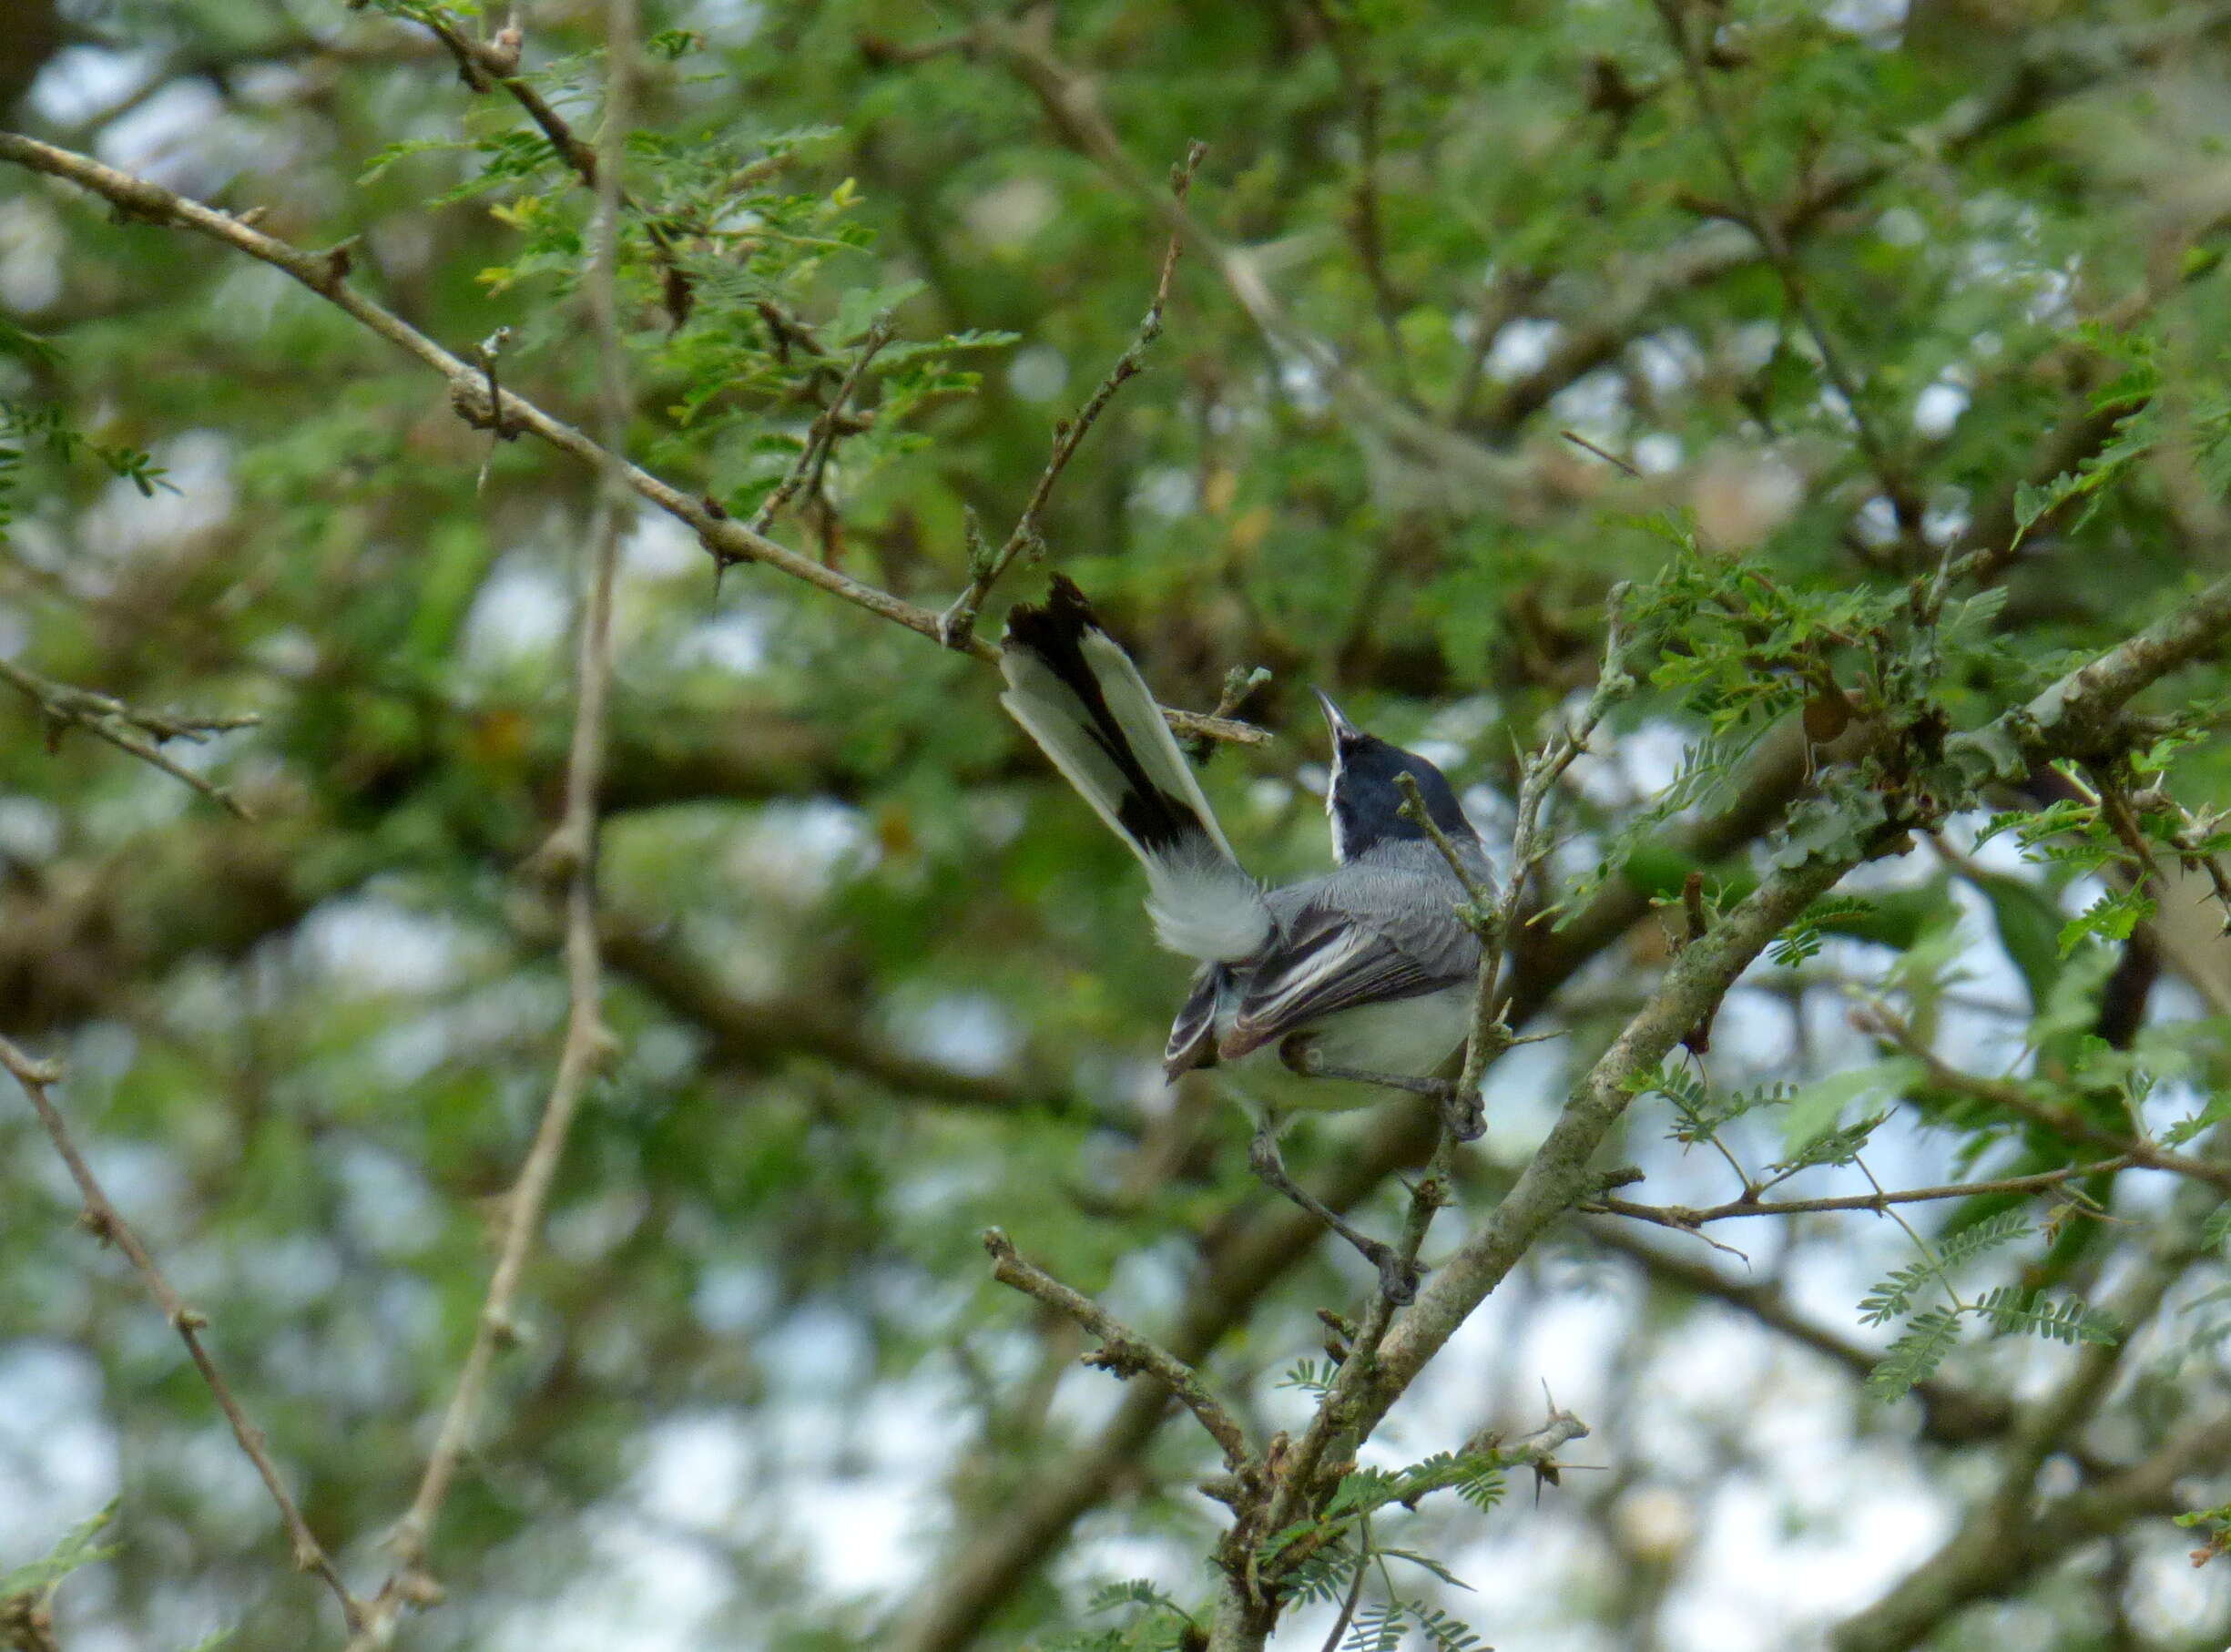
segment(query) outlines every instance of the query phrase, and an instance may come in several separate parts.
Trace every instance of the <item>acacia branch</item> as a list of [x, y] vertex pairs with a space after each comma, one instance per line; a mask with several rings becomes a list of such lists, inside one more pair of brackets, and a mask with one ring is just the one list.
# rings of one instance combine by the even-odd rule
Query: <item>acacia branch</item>
[[[594, 468], [605, 464], [607, 452], [599, 442], [508, 388], [500, 391], [500, 406], [491, 404], [484, 367], [454, 355], [347, 283], [349, 260], [341, 249], [324, 254], [303, 251], [228, 214], [93, 159], [15, 133], [0, 132], [0, 159], [79, 185], [112, 202], [127, 216], [204, 235], [280, 270], [444, 377], [453, 404], [475, 427], [503, 426], [527, 432]], [[615, 459], [628, 489], [689, 527], [717, 563], [749, 562], [763, 565], [932, 640], [940, 639], [940, 616], [789, 548], [632, 463]], [[1268, 732], [1249, 724], [1165, 708], [1165, 716], [1177, 734], [1252, 745], [1268, 743]], [[999, 651], [992, 643], [973, 637], [963, 650], [980, 660], [995, 664]]]
[[983, 1242], [993, 1261], [993, 1277], [1072, 1320], [1103, 1345], [1085, 1361], [1123, 1377], [1144, 1373], [1151, 1377], [1190, 1411], [1221, 1450], [1228, 1466], [1243, 1479], [1255, 1472], [1254, 1459], [1242, 1428], [1192, 1369], [1157, 1344], [1126, 1327], [1091, 1300], [1021, 1258], [1004, 1233], [993, 1228], [983, 1234]]
[[178, 1296], [141, 1239], [107, 1197], [78, 1147], [49, 1091], [62, 1078], [60, 1065], [36, 1061], [5, 1037], [0, 1037], [0, 1064], [20, 1086], [79, 1190], [85, 1225], [101, 1241], [114, 1244], [132, 1265], [162, 1313], [185, 1343], [190, 1358], [279, 1510], [297, 1568], [316, 1574], [338, 1600], [346, 1624], [353, 1632], [366, 1620], [366, 1606], [351, 1592], [311, 1529], [269, 1453], [264, 1433], [249, 1420], [201, 1338], [209, 1320]]
[[[1367, 1383], [1356, 1389], [1360, 1421], [1374, 1422], [1554, 1218], [1584, 1197], [1590, 1176], [1589, 1158], [1632, 1098], [1630, 1085], [1652, 1069], [1778, 933], [1863, 856], [1816, 857], [1772, 874], [1704, 937], [1687, 945], [1670, 965], [1662, 985], [1576, 1088], [1544, 1142], [1493, 1216], [1435, 1276], [1399, 1322]], [[2106, 651], [1992, 726], [1996, 738], [2033, 747], [2036, 756], [2103, 739], [2123, 706], [2150, 683], [2219, 642], [2231, 629], [2231, 576], [2208, 586], [2166, 619]]]
[[[1871, 1605], [1844, 1620], [1827, 1637], [1835, 1652], [1910, 1652], [1967, 1606], [2005, 1595], [2083, 1543], [2142, 1515], [2174, 1514], [2175, 1481], [2231, 1450], [2231, 1413], [2185, 1421], [2147, 1458], [2113, 1476], [2040, 1504], [2036, 1495], [2038, 1474], [2051, 1455], [2079, 1445], [2077, 1435], [2108, 1394], [2132, 1337], [2128, 1335], [2109, 1345], [2087, 1344], [2076, 1351], [2064, 1376], [2044, 1394], [2016, 1410], [2010, 1446], [1994, 1483], [1975, 1498], [1947, 1541]], [[2209, 1248], [2205, 1245], [2206, 1217], [2221, 1203], [2214, 1190], [2194, 1186], [2183, 1189], [2172, 1217], [2106, 1306], [2132, 1335], [2158, 1313], [2180, 1278]]]
[[[569, 123], [530, 80], [519, 74], [524, 41], [514, 4], [510, 19], [491, 41], [477, 41], [436, 5], [412, 14], [452, 54], [464, 85], [479, 95], [499, 87], [511, 97], [543, 133], [560, 159], [589, 189], [600, 191], [601, 166], [597, 149], [579, 137]], [[641, 219], [661, 275], [666, 310], [677, 326], [687, 320], [694, 302], [694, 283], [680, 266], [670, 229], [648, 215], [623, 190], [619, 201]]]
[[[1134, 1471], [1165, 1410], [1160, 1394], [1130, 1397], [1095, 1438], [1025, 1487], [992, 1520], [980, 1524], [893, 1628], [892, 1644], [905, 1652], [957, 1652], [973, 1643], [1000, 1606], [1052, 1552], [1077, 1519], [1106, 1499]], [[1305, 1213], [1280, 1211], [1252, 1223], [1208, 1250], [1166, 1341], [1178, 1357], [1197, 1361], [1241, 1321], [1259, 1297], [1303, 1255], [1318, 1229]], [[1700, 862], [1727, 854], [1768, 829], [1811, 774], [1801, 733], [1794, 719], [1765, 740], [1726, 810], [1667, 832], [1666, 843]], [[1512, 979], [1510, 1021], [1523, 1025], [1574, 973], [1624, 934], [1646, 911], [1647, 894], [1625, 881], [1614, 881], [1563, 927], [1529, 950]], [[1392, 1173], [1425, 1160], [1436, 1139], [1431, 1108], [1408, 1105], [1386, 1109], [1382, 1122], [1335, 1166], [1319, 1195], [1334, 1209], [1349, 1210]], [[1560, 1209], [1538, 1176], [1521, 1206], [1504, 1206], [1476, 1241], [1462, 1289], [1483, 1295]], [[1591, 1189], [1586, 1143], [1602, 1138], [1586, 1119], [1573, 1119], [1552, 1137], [1564, 1168], [1579, 1167], [1568, 1184], [1574, 1202]], [[2150, 679], [2117, 649], [2101, 658], [2095, 691], [2120, 704]], [[1419, 1367], [1439, 1348], [1409, 1340], [1421, 1305], [1442, 1303], [1451, 1271], [1445, 1265], [1396, 1329], [1393, 1344]], [[1733, 914], [1674, 964], [1676, 972], [1697, 970], [1727, 938]], [[2202, 594], [2219, 624], [2231, 629], [2231, 581]], [[1624, 1098], [1604, 1097], [1615, 1118]], [[1792, 917], [1808, 901], [1788, 898]], [[1351, 1358], [1346, 1370], [1374, 1363]], [[1360, 1407], [1350, 1416], [1377, 1421]]]
[[[1817, 858], [1775, 873], [1673, 962], [1658, 989], [1574, 1090], [1548, 1137], [1485, 1224], [1439, 1268], [1370, 1358], [1350, 1359], [1296, 1454], [1312, 1462], [1329, 1451], [1336, 1440], [1362, 1439], [1469, 1314], [1551, 1225], [1591, 1189], [1593, 1156], [1634, 1097], [1631, 1080], [1654, 1067], [1782, 929], [1855, 864], [1857, 857]], [[1274, 1504], [1272, 1530], [1291, 1510]]]
[[[1724, 994], [1776, 935], [1857, 865], [1904, 840], [1901, 832], [1883, 832], [1845, 852], [1815, 855], [1773, 872], [1705, 935], [1688, 943], [1673, 960], [1656, 991], [1575, 1086], [1542, 1146], [1485, 1222], [1435, 1273], [1378, 1346], [1351, 1354], [1312, 1422], [1268, 1510], [1265, 1530], [1280, 1530], [1323, 1492], [1317, 1467], [1364, 1441], [1472, 1311], [1555, 1222], [1602, 1184], [1592, 1161], [1650, 1072]], [[2177, 615], [2112, 648], [2025, 706], [2004, 714], [1975, 740], [2038, 744], [2104, 734], [2132, 695], [2231, 632], [2231, 576], [2206, 589]], [[1221, 1595], [1211, 1646], [1224, 1652], [1262, 1646], [1276, 1621], [1277, 1604], [1236, 1583]], [[2112, 1370], [2111, 1351], [2085, 1350], [2083, 1371]]]
[[[993, 1518], [972, 1524], [969, 1537], [906, 1609], [891, 1637], [901, 1652], [963, 1652], [1000, 1607], [1052, 1554], [1073, 1524], [1131, 1481], [1166, 1409], [1160, 1397], [1141, 1392], [1126, 1399], [1095, 1436], [1027, 1484]], [[1175, 1312], [1166, 1342], [1180, 1358], [1197, 1361], [1243, 1322], [1261, 1297], [1305, 1257], [1319, 1231], [1313, 1218], [1295, 1208], [1270, 1210], [1204, 1248], [1193, 1283]], [[1668, 830], [1662, 845], [1701, 861], [1716, 860], [1750, 842], [1774, 823], [1811, 772], [1795, 718], [1764, 740], [1727, 809]], [[1647, 912], [1647, 894], [1627, 880], [1613, 880], [1572, 921], [1527, 949], [1511, 978], [1510, 1021], [1522, 1026], [1542, 1011], [1560, 986], [1626, 933]], [[1341, 1155], [1316, 1191], [1330, 1208], [1350, 1211], [1393, 1175], [1427, 1161], [1441, 1136], [1434, 1108], [1406, 1103], [1381, 1109], [1379, 1121], [1351, 1153]]]
[[851, 401], [869, 365], [893, 337], [891, 319], [887, 311], [873, 321], [845, 375], [831, 398], [813, 422], [795, 464], [754, 513], [749, 525], [752, 532], [763, 534], [790, 499], [810, 482], [818, 490], [822, 469], [838, 439], [844, 409]]
[[562, 161], [591, 189], [600, 187], [598, 150], [579, 137], [532, 83], [518, 74], [523, 46], [522, 33], [515, 23], [505, 25], [492, 42], [478, 42], [436, 7], [427, 7], [412, 14], [451, 53], [466, 85], [477, 94], [499, 87], [512, 97], [542, 132]]

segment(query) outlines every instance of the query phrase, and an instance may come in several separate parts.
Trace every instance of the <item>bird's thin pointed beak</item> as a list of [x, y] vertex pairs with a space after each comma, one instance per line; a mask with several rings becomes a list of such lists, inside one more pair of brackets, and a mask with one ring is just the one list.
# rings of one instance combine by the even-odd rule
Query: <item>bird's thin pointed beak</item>
[[1354, 738], [1358, 732], [1336, 703], [1320, 688], [1313, 688], [1336, 740], [1343, 740]]

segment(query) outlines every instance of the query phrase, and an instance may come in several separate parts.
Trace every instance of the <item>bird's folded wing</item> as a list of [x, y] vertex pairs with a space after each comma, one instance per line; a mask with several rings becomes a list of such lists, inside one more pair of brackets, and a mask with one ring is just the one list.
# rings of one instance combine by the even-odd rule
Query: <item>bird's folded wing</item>
[[1398, 938], [1337, 908], [1309, 907], [1296, 914], [1272, 946], [1244, 977], [1236, 1020], [1220, 1043], [1220, 1055], [1232, 1059], [1340, 1010], [1431, 993], [1472, 978], [1477, 963], [1446, 943], [1415, 949], [1403, 946]]
[[1166, 1046], [1164, 1064], [1166, 1079], [1173, 1083], [1180, 1074], [1196, 1067], [1213, 1066], [1217, 1059], [1216, 1026], [1220, 1002], [1230, 989], [1230, 971], [1222, 963], [1209, 963], [1196, 973], [1187, 995], [1176, 1015]]

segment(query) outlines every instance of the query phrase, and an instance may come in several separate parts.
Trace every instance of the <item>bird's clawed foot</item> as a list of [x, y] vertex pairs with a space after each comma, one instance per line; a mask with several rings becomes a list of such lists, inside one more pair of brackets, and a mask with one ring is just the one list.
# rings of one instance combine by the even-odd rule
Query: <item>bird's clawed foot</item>
[[1343, 1238], [1379, 1270], [1380, 1290], [1392, 1303], [1405, 1304], [1413, 1299], [1423, 1268], [1382, 1242], [1369, 1238], [1292, 1179], [1285, 1167], [1273, 1132], [1267, 1124], [1251, 1140], [1248, 1162], [1258, 1178]]
[[1379, 1270], [1380, 1290], [1389, 1301], [1400, 1306], [1412, 1301], [1424, 1270], [1422, 1264], [1403, 1257], [1393, 1248], [1377, 1241], [1365, 1240], [1358, 1249]]
[[1476, 1087], [1468, 1095], [1461, 1094], [1458, 1084], [1449, 1082], [1438, 1098], [1442, 1124], [1453, 1139], [1459, 1142], [1471, 1142], [1483, 1136], [1485, 1128], [1483, 1095]]

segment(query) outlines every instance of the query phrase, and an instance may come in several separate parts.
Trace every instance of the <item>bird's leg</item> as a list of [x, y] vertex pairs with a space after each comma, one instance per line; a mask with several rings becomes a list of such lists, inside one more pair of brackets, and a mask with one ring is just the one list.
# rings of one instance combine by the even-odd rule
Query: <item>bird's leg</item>
[[1249, 1149], [1249, 1164], [1261, 1181], [1311, 1214], [1349, 1242], [1378, 1270], [1381, 1290], [1392, 1303], [1405, 1303], [1413, 1299], [1421, 1269], [1389, 1246], [1367, 1237], [1290, 1178], [1278, 1146], [1276, 1127], [1268, 1117], [1260, 1118]]
[[1443, 1125], [1459, 1142], [1473, 1141], [1484, 1133], [1484, 1101], [1476, 1090], [1469, 1096], [1459, 1096], [1459, 1085], [1452, 1080], [1363, 1070], [1327, 1063], [1306, 1037], [1288, 1039], [1280, 1047], [1281, 1059], [1289, 1069], [1308, 1077], [1338, 1079], [1390, 1088], [1432, 1098], [1439, 1106]]

